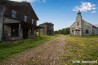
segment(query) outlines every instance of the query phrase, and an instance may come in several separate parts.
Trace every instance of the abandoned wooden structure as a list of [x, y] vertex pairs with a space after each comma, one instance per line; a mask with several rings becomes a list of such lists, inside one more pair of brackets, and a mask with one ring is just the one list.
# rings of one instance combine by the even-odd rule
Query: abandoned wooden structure
[[34, 38], [36, 33], [37, 22], [38, 18], [31, 5], [29, 2], [16, 2], [10, 1], [4, 4], [0, 4], [0, 41], [5, 40], [17, 40], [30, 38]]
[[79, 36], [84, 35], [91, 35], [98, 34], [98, 27], [95, 26], [83, 20], [82, 17], [80, 10], [77, 14], [76, 21], [71, 25], [70, 30], [70, 34], [75, 35], [81, 35]]
[[40, 34], [49, 35], [54, 35], [54, 24], [52, 23], [46, 22], [44, 23], [39, 25], [39, 27], [44, 27], [40, 29], [39, 28], [39, 32]]

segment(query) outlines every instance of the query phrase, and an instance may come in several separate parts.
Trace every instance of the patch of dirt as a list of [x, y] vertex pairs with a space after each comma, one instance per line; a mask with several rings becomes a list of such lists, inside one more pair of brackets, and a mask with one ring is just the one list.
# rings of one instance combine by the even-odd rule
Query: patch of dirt
[[1, 63], [0, 64], [1, 65], [62, 65], [60, 61], [60, 57], [63, 55], [64, 51], [63, 50], [66, 43], [65, 41], [65, 37], [63, 36], [61, 36], [59, 37], [49, 41], [42, 45], [38, 46], [38, 47], [27, 50], [20, 53], [12, 56], [6, 60]]

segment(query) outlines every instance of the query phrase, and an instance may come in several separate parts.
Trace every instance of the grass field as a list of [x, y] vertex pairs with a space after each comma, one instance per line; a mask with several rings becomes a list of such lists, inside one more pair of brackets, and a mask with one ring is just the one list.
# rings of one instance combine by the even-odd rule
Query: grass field
[[53, 36], [45, 36], [37, 37], [34, 39], [30, 39], [18, 41], [10, 42], [4, 42], [0, 43], [0, 60], [2, 60], [10, 56], [10, 55], [14, 55], [13, 54], [21, 52], [27, 49], [33, 48], [38, 46], [42, 44], [47, 41], [59, 36], [60, 35], [55, 35]]
[[[66, 43], [64, 51], [64, 56], [62, 56], [62, 63], [65, 65], [98, 65], [98, 35], [90, 36], [75, 36], [68, 35], [64, 36], [66, 37]], [[82, 62], [84, 61], [88, 61], [86, 63]]]

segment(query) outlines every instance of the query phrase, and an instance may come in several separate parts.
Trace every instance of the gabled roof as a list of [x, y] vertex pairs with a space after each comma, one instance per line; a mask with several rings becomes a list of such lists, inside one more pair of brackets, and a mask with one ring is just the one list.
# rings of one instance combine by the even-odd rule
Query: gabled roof
[[97, 27], [94, 25], [85, 21], [86, 20], [82, 20], [87, 23], [93, 27], [98, 28], [98, 27]]
[[[95, 27], [97, 26], [90, 24], [92, 23], [89, 23], [82, 19], [82, 22], [85, 22], [93, 27], [98, 28], [98, 27]], [[76, 21], [70, 26], [71, 28], [76, 22]]]
[[29, 5], [33, 13], [37, 19], [38, 21], [39, 19], [36, 14], [33, 8], [29, 2], [27, 4]]
[[41, 24], [38, 26], [47, 25], [55, 25], [52, 23], [46, 22]]
[[[17, 2], [13, 1], [9, 1], [6, 3], [4, 4], [8, 4], [18, 7], [22, 8], [21, 9], [25, 6], [23, 5], [27, 5], [27, 6], [32, 13], [33, 17], [34, 16], [38, 21], [39, 19], [36, 14], [34, 10], [29, 2]], [[23, 10], [23, 12], [24, 12], [24, 11]]]
[[71, 28], [76, 22], [75, 22], [69, 27]]

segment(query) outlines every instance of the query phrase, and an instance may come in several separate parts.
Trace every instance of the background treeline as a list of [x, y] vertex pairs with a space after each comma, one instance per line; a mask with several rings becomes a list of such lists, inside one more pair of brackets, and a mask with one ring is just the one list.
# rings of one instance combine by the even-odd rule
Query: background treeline
[[64, 34], [65, 35], [70, 34], [70, 28], [68, 27], [66, 28], [61, 29], [53, 32], [56, 34]]

